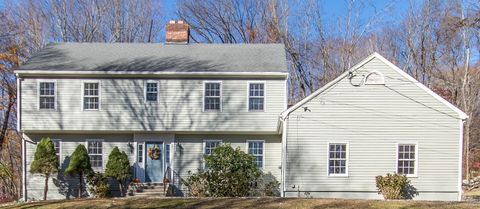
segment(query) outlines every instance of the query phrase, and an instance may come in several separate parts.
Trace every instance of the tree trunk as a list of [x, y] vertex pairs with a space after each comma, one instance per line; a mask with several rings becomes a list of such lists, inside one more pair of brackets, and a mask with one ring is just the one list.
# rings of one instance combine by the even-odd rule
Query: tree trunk
[[120, 194], [123, 198], [124, 195], [124, 191], [123, 193], [124, 189], [124, 187], [123, 189], [124, 185], [122, 181], [118, 181], [119, 183]]
[[10, 114], [12, 110], [14, 103], [12, 100], [13, 98], [9, 96], [9, 101], [7, 106], [7, 110], [5, 112], [4, 118], [0, 134], [0, 150], [2, 150], [3, 146], [3, 144], [6, 134], [8, 127], [8, 123], [10, 118]]
[[79, 174], [79, 186], [78, 191], [77, 198], [81, 198], [82, 196], [83, 184], [83, 180], [82, 182], [83, 178], [83, 174], [81, 171]]
[[48, 185], [49, 176], [48, 174], [45, 178], [44, 194], [44, 196], [43, 200], [47, 200]]

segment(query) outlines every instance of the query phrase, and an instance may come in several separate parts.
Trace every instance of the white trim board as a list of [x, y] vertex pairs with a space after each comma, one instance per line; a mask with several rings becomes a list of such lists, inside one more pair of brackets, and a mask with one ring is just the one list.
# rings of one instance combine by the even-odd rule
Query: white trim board
[[420, 88], [451, 109], [458, 114], [459, 118], [463, 120], [469, 117], [464, 112], [459, 109], [425, 86], [419, 82], [402, 70], [376, 52], [373, 53], [359, 63], [348, 70], [332, 81], [328, 83], [321, 88], [314, 92], [297, 103], [285, 111], [280, 114], [281, 120], [285, 120], [291, 112], [292, 112], [311, 100], [340, 81], [344, 78], [350, 73], [357, 70], [373, 59], [377, 58], [395, 71]]

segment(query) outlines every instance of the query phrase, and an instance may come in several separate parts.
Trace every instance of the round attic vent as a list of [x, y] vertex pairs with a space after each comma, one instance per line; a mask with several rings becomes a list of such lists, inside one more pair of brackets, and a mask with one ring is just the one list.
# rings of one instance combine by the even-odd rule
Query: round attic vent
[[377, 71], [371, 71], [365, 78], [365, 85], [383, 85], [385, 84], [385, 80], [383, 74]]

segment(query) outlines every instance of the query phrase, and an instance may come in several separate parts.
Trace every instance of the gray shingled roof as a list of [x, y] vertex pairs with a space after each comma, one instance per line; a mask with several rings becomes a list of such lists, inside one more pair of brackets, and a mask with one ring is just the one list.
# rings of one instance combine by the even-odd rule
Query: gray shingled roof
[[286, 58], [285, 54], [284, 45], [280, 44], [195, 44], [179, 45], [136, 43], [59, 43], [55, 44], [50, 44], [36, 54], [25, 64], [20, 68], [20, 72], [25, 70], [60, 71], [111, 71], [126, 72], [130, 71], [149, 72], [287, 72]]

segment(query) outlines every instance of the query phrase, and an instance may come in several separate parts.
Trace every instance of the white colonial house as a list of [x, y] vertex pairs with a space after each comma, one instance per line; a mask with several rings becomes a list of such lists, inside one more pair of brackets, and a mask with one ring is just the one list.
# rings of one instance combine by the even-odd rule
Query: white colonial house
[[[18, 79], [18, 127], [23, 137], [23, 196], [24, 200], [39, 199], [43, 196], [43, 177], [29, 172], [37, 142], [44, 136], [54, 140], [62, 170], [68, 165], [70, 156], [78, 144], [84, 144], [88, 150], [92, 165], [96, 171], [104, 171], [109, 152], [116, 146], [128, 154], [136, 177], [143, 182], [159, 183], [166, 177], [183, 194], [186, 188], [180, 182], [189, 172], [203, 168], [203, 156], [209, 154], [219, 143], [229, 143], [255, 156], [258, 168], [275, 176], [281, 183], [281, 195], [288, 197], [306, 196], [344, 198], [381, 198], [375, 187], [375, 176], [396, 172], [406, 174], [420, 193], [415, 199], [443, 200], [459, 200], [461, 196], [461, 157], [464, 113], [437, 95], [381, 56], [375, 53], [333, 81], [293, 106], [287, 109], [287, 81], [288, 75], [285, 51], [283, 44], [188, 44], [188, 26], [181, 22], [170, 22], [172, 30], [185, 29], [186, 38], [171, 37], [175, 32], [167, 29], [167, 44], [119, 43], [74, 43], [50, 44], [36, 54], [16, 72]], [[62, 171], [50, 181], [49, 199], [76, 197], [76, 178], [65, 176]], [[159, 158], [150, 158], [146, 151], [153, 148], [162, 150]]]

